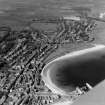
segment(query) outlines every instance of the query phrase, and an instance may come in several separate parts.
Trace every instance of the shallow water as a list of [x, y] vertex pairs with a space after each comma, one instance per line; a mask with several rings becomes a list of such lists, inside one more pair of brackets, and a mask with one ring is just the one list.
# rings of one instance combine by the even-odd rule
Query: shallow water
[[[94, 52], [93, 54], [89, 53], [91, 54], [86, 54], [72, 58], [68, 58], [64, 60], [63, 59], [56, 62], [55, 65], [54, 67], [54, 65], [52, 66], [50, 74], [52, 82], [58, 87], [65, 90], [70, 91], [68, 92], [75, 90], [76, 87], [81, 87], [85, 86], [86, 83], [88, 83], [93, 87], [100, 83], [101, 81], [105, 79], [105, 62], [104, 51], [101, 52], [96, 52], [98, 53]], [[103, 52], [103, 54], [101, 53]]]
[[65, 64], [66, 65], [60, 67], [56, 73], [56, 76], [55, 76], [58, 82], [58, 85], [65, 86], [71, 85], [73, 84], [75, 86], [80, 86], [85, 85], [86, 82], [93, 86], [94, 86], [98, 83], [104, 79], [105, 79], [105, 60], [103, 59], [89, 59], [91, 60], [82, 61], [82, 63], [80, 59], [80, 61], [75, 63], [76, 64], [71, 63]]

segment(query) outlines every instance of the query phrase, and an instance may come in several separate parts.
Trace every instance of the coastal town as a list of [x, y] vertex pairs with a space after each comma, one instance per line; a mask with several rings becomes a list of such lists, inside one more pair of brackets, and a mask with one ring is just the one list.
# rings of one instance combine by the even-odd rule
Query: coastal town
[[50, 31], [52, 30], [48, 30], [38, 29], [32, 28], [32, 25], [30, 25], [21, 30], [17, 31], [18, 30], [13, 30], [11, 27], [7, 26], [0, 27], [0, 105], [48, 105], [59, 102], [60, 101], [67, 98], [71, 100], [74, 100], [79, 96], [83, 94], [91, 89], [90, 85], [87, 82], [85, 87], [77, 87], [76, 91], [72, 93], [68, 96], [63, 96], [59, 94], [52, 93], [52, 92], [45, 84], [40, 75], [43, 69], [46, 64], [45, 60], [49, 57], [49, 55], [56, 51], [60, 47], [68, 45], [78, 43], [76, 44], [83, 43], [88, 43], [94, 41], [94, 37], [92, 37], [92, 34], [94, 34], [94, 30], [97, 25], [94, 20], [89, 18], [85, 19], [80, 19], [82, 18], [76, 20], [65, 18], [57, 18], [53, 19], [50, 17], [47, 19], [40, 19], [40, 18], [32, 20], [31, 24], [34, 23], [40, 23], [45, 24], [43, 23], [50, 24], [56, 24], [57, 28], [56, 30]]

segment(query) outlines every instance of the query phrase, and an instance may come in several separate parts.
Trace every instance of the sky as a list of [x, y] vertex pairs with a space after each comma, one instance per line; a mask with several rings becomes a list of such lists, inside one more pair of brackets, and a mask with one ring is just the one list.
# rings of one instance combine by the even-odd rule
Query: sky
[[105, 1], [103, 0], [0, 0], [0, 10], [6, 10], [10, 11], [15, 9], [18, 8], [28, 8], [30, 10], [32, 8], [39, 10], [43, 9], [56, 12], [56, 11], [62, 14], [64, 14], [64, 15], [69, 13], [70, 15], [70, 12], [72, 9], [77, 11], [83, 9], [89, 11], [91, 8], [92, 12], [94, 12], [92, 11], [97, 12], [103, 11], [105, 10], [104, 6], [105, 8], [104, 4], [105, 6]]

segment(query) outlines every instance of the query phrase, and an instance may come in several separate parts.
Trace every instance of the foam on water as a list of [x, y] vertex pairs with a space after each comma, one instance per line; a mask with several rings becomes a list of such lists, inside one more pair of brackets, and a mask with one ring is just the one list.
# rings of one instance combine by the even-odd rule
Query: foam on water
[[62, 94], [66, 94], [66, 92], [59, 88], [54, 84], [52, 82], [49, 73], [50, 75], [50, 69], [52, 64], [55, 64], [53, 63], [61, 60], [66, 59], [69, 57], [71, 59], [77, 56], [83, 55], [84, 54], [88, 54], [89, 53], [98, 51], [103, 50], [105, 49], [105, 46], [100, 44], [100, 45], [95, 44], [94, 47], [81, 50], [72, 52], [65, 55], [57, 58], [47, 64], [42, 71], [41, 75], [43, 80], [44, 80], [44, 81], [46, 85], [47, 86], [49, 86], [47, 87], [53, 91], [51, 92]]

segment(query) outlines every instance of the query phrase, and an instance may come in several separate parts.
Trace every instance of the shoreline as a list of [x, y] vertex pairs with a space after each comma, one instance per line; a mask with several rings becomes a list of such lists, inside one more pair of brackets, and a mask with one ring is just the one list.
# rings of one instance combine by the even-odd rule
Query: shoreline
[[45, 83], [46, 86], [50, 89], [51, 89], [52, 92], [62, 95], [67, 95], [67, 93], [58, 87], [51, 81], [50, 77], [49, 73], [50, 75], [50, 68], [49, 70], [50, 67], [49, 66], [55, 62], [63, 59], [67, 59], [69, 55], [70, 58], [76, 57], [74, 56], [78, 56], [89, 52], [99, 51], [97, 50], [103, 50], [105, 47], [104, 45], [98, 44], [94, 44], [94, 47], [81, 50], [77, 51], [74, 51], [70, 53], [57, 58], [53, 60], [46, 64], [46, 65], [43, 69], [41, 73], [42, 79]]

